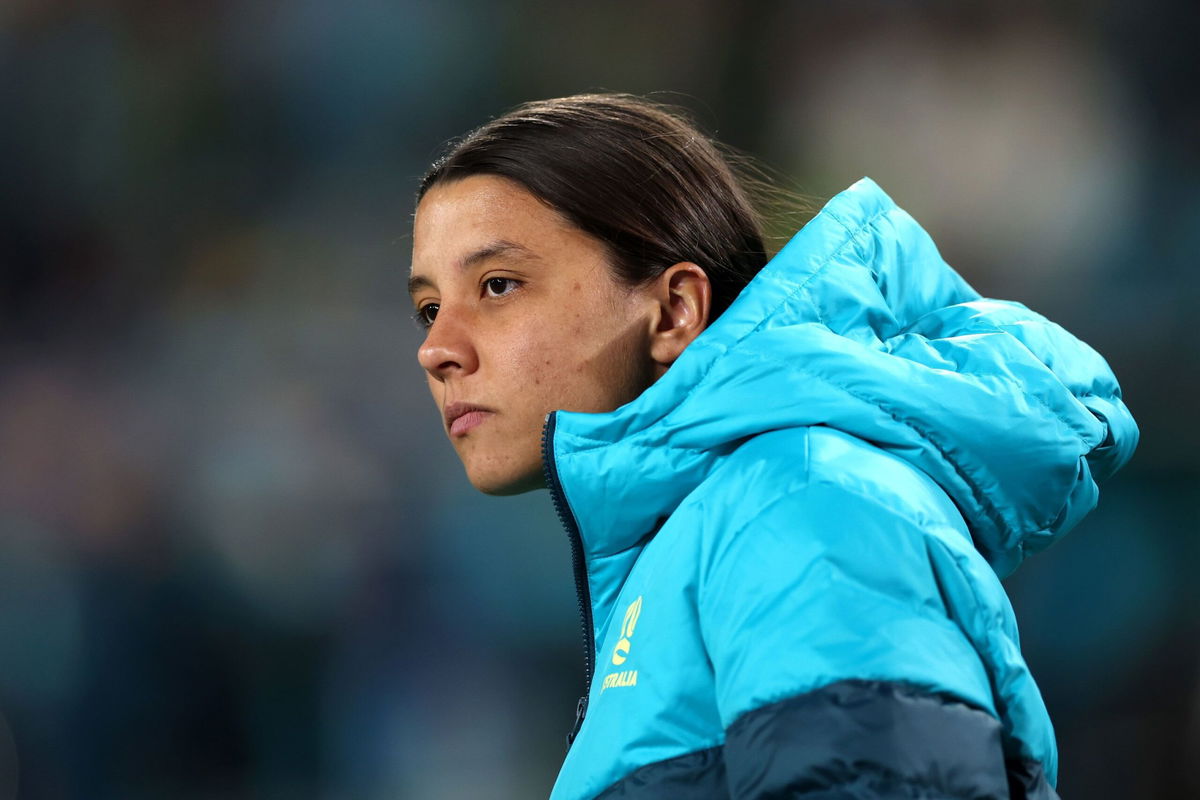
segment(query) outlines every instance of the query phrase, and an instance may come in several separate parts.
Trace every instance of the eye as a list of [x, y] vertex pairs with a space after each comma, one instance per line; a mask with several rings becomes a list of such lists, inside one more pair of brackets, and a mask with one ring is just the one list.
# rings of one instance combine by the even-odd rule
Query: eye
[[494, 277], [484, 281], [485, 294], [489, 296], [496, 297], [504, 295], [509, 293], [520, 285], [519, 281], [510, 278]]
[[439, 304], [435, 303], [427, 303], [418, 308], [413, 317], [415, 322], [423, 329], [427, 329], [431, 327], [436, 318], [439, 308]]

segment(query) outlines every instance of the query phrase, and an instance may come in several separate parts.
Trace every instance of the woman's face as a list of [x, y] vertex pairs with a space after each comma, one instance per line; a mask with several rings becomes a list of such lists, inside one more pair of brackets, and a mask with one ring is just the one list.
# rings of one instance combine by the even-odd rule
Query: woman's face
[[601, 243], [571, 225], [517, 183], [499, 177], [479, 175], [432, 187], [421, 201], [415, 214], [410, 289], [419, 322], [429, 327], [418, 354], [445, 429], [476, 489], [493, 494], [514, 494], [543, 486], [541, 435], [547, 413], [558, 409], [587, 412], [609, 411], [633, 399], [655, 379], [655, 365], [649, 350], [655, 303], [651, 290], [627, 287], [613, 276]]

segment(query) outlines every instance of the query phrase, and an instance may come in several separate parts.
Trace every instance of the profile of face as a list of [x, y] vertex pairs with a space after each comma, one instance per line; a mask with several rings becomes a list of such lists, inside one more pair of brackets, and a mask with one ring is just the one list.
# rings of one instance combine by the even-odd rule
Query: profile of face
[[557, 410], [604, 413], [630, 401], [658, 378], [706, 325], [710, 301], [709, 281], [700, 267], [684, 261], [643, 285], [629, 286], [612, 272], [605, 247], [514, 181], [490, 175], [475, 175], [431, 186], [419, 203], [414, 220], [412, 270], [409, 286], [417, 318], [427, 331], [417, 354], [446, 431], [476, 489], [492, 494], [515, 494], [544, 486], [540, 441], [547, 413]]

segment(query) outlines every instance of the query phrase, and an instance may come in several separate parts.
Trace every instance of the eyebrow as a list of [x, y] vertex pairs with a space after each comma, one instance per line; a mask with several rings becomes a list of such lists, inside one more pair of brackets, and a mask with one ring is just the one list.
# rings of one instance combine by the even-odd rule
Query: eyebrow
[[[486, 260], [493, 258], [514, 258], [524, 260], [537, 260], [538, 256], [528, 248], [523, 245], [506, 240], [496, 240], [470, 253], [459, 262], [458, 268], [464, 271]], [[414, 295], [418, 290], [434, 287], [433, 280], [420, 274], [409, 277], [408, 284], [409, 295]]]

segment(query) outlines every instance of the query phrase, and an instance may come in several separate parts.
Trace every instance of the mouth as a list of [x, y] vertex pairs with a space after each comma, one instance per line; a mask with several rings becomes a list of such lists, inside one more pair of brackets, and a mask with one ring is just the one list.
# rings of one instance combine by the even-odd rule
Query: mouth
[[461, 402], [455, 402], [446, 406], [443, 412], [445, 423], [450, 436], [455, 437], [463, 436], [478, 426], [495, 412], [485, 407], [474, 404]]

